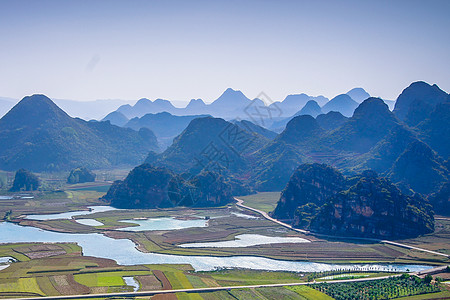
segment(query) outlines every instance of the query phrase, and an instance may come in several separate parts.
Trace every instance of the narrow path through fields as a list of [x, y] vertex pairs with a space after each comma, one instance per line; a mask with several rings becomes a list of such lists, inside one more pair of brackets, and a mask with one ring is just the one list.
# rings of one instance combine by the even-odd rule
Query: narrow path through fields
[[[158, 294], [167, 294], [183, 292], [197, 293], [206, 292], [212, 292], [216, 291], [237, 289], [250, 288], [275, 287], [309, 285], [319, 283], [319, 282], [299, 282], [297, 283], [288, 283], [266, 284], [253, 285], [235, 286], [214, 287], [204, 288], [177, 289], [173, 290], [156, 290], [152, 291], [130, 292], [113, 293], [93, 294], [78, 295], [58, 296], [42, 297], [20, 298], [14, 300], [21, 300], [58, 299], [78, 299], [101, 298], [124, 297], [129, 297], [150, 296]], [[403, 274], [397, 274], [395, 275], [354, 279], [332, 280], [319, 281], [322, 283], [339, 283], [352, 282], [369, 281], [385, 279], [391, 277], [401, 276]], [[439, 267], [419, 272], [422, 275], [443, 271], [448, 266], [441, 266]], [[415, 275], [418, 273], [409, 273]]]

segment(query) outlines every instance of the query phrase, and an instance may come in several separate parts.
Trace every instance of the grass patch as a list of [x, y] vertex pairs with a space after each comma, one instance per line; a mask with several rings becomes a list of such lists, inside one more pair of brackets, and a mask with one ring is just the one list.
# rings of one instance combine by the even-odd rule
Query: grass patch
[[310, 300], [333, 300], [333, 298], [321, 292], [311, 288], [307, 286], [290, 286], [286, 288], [298, 294], [304, 298]]
[[41, 295], [45, 295], [44, 294], [40, 288], [35, 278], [17, 278], [19, 279], [12, 280], [4, 279], [0, 284], [0, 293], [11, 292], [20, 292], [33, 293]]
[[192, 284], [190, 282], [183, 272], [181, 271], [174, 271], [176, 272], [169, 271], [165, 271], [164, 273], [172, 286], [173, 289], [178, 289], [193, 288]]
[[261, 192], [263, 193], [259, 193], [252, 195], [236, 197], [243, 200], [245, 205], [249, 206], [253, 208], [261, 210], [268, 213], [274, 210], [280, 197], [280, 192]]
[[188, 293], [184, 292], [182, 293], [177, 293], [175, 294], [178, 299], [179, 300], [203, 300], [203, 298], [197, 293]]
[[218, 281], [227, 282], [233, 282], [237, 283], [231, 285], [250, 285], [272, 283], [289, 283], [300, 282], [305, 281], [305, 278], [298, 273], [290, 272], [261, 271], [247, 270], [225, 270], [221, 271], [209, 272], [207, 273], [214, 279]]

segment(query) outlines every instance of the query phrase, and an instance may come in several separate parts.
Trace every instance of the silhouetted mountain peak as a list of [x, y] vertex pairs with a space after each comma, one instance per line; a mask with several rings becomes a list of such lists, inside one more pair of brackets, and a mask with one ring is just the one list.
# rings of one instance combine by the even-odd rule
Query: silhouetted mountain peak
[[289, 121], [287, 125], [285, 130], [281, 133], [277, 139], [288, 143], [295, 144], [305, 142], [311, 138], [315, 138], [322, 134], [324, 131], [313, 117], [309, 115], [301, 115], [295, 117]]
[[322, 112], [327, 113], [330, 111], [337, 111], [346, 116], [351, 117], [355, 109], [358, 105], [358, 103], [351, 98], [351, 97], [346, 94], [342, 94], [337, 96], [332, 99], [322, 107]]
[[300, 93], [302, 94], [294, 94], [288, 95], [283, 101], [282, 100], [283, 104], [292, 105], [297, 105], [301, 107], [301, 106], [306, 104], [307, 100], [308, 102], [310, 98], [310, 96], [304, 93]]
[[149, 99], [146, 98], [142, 98], [140, 99], [136, 102], [135, 106], [138, 105], [146, 105], [151, 103], [153, 102]]
[[251, 100], [244, 95], [240, 90], [235, 90], [231, 88], [229, 88], [225, 90], [223, 94], [212, 103], [210, 105], [211, 107], [216, 108], [238, 109], [243, 106], [248, 105]]
[[186, 108], [197, 108], [206, 106], [206, 105], [202, 99], [191, 99], [189, 103]]
[[301, 110], [295, 114], [295, 116], [302, 115], [309, 115], [313, 117], [315, 117], [322, 113], [321, 109], [318, 103], [314, 100], [309, 100]]
[[387, 105], [380, 98], [369, 98], [359, 105], [350, 119], [330, 135], [330, 140], [337, 148], [342, 149], [359, 152], [368, 152], [374, 145], [388, 134], [394, 125], [398, 124], [396, 117], [389, 110]]
[[106, 117], [101, 120], [104, 121], [110, 121], [111, 124], [116, 125], [121, 127], [123, 126], [129, 121], [127, 117], [124, 116], [121, 112], [117, 111], [112, 111], [114, 112], [109, 113]]
[[436, 84], [430, 85], [428, 83], [421, 81], [413, 83], [405, 89], [402, 92], [397, 99], [393, 113], [401, 120], [411, 126], [415, 126], [431, 114], [437, 104], [447, 101], [449, 98], [448, 94], [440, 89]]
[[371, 97], [362, 102], [354, 111], [353, 118], [364, 118], [368, 117], [373, 118], [385, 118], [396, 119], [392, 112], [390, 112], [388, 105], [384, 103], [383, 99]]
[[41, 94], [36, 94], [34, 95], [25, 97], [10, 110], [1, 120], [4, 125], [8, 126], [15, 126], [19, 123], [26, 126], [37, 126], [40, 124], [51, 121], [52, 125], [57, 126], [57, 123], [61, 121], [70, 121], [71, 117], [69, 116], [62, 110], [50, 99], [46, 96]]
[[370, 94], [366, 92], [363, 88], [358, 87], [352, 89], [346, 93], [349, 96], [355, 101], [359, 103], [360, 103], [370, 97]]
[[336, 129], [346, 122], [348, 118], [344, 116], [339, 112], [331, 111], [326, 114], [321, 114], [316, 117], [316, 120], [321, 127], [327, 130], [332, 130]]

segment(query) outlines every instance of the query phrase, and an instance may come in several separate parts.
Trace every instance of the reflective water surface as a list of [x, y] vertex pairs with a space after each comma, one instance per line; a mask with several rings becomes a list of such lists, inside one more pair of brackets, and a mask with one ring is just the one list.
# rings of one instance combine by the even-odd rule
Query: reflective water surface
[[263, 270], [271, 270], [294, 271], [299, 272], [332, 270], [345, 268], [352, 269], [370, 268], [372, 270], [388, 271], [389, 270], [404, 271], [408, 270], [413, 271], [417, 271], [426, 269], [431, 267], [423, 265], [379, 264], [332, 264], [297, 261], [293, 261], [277, 260], [253, 256], [234, 256], [230, 257], [196, 256], [170, 255], [154, 253], [143, 253], [137, 250], [133, 242], [127, 239], [113, 239], [97, 233], [85, 234], [76, 234], [60, 233], [47, 231], [33, 227], [26, 227], [3, 221], [0, 225], [0, 242], [5, 243], [28, 242], [75, 242], [83, 248], [83, 254], [86, 256], [92, 256], [112, 259], [123, 265], [150, 264], [165, 264], [169, 263], [180, 264], [190, 264], [198, 271], [204, 271], [213, 270], [216, 268], [231, 268], [236, 267]]

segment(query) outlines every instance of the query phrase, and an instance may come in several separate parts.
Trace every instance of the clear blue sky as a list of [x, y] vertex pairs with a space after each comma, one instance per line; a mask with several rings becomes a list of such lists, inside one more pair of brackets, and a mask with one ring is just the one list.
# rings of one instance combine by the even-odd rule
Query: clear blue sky
[[438, 84], [444, 90], [450, 92], [450, 1], [186, 1], [78, 1], [0, 0], [0, 96], [19, 98], [32, 93], [44, 93], [51, 97], [77, 100], [159, 98], [182, 100], [201, 98], [208, 102], [216, 98], [228, 87], [242, 90], [249, 97], [255, 97], [262, 91], [279, 101], [288, 94], [305, 92], [311, 95], [323, 95], [331, 97], [357, 86], [364, 87], [370, 94], [394, 100], [402, 90], [413, 81], [420, 80]]

